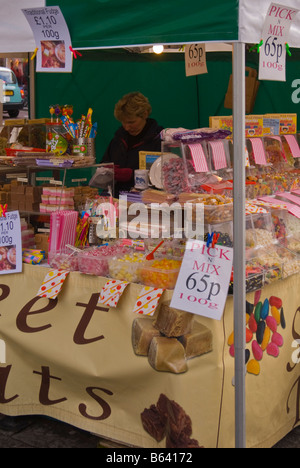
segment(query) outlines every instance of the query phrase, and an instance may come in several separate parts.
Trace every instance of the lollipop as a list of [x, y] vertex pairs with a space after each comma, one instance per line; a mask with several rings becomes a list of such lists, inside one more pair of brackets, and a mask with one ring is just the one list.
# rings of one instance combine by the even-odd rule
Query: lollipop
[[58, 124], [58, 116], [60, 115], [61, 111], [61, 109], [59, 105], [56, 105], [55, 108], [56, 121]]
[[53, 116], [55, 112], [55, 110], [52, 104], [49, 108], [50, 116], [51, 114], [51, 124], [53, 121]]

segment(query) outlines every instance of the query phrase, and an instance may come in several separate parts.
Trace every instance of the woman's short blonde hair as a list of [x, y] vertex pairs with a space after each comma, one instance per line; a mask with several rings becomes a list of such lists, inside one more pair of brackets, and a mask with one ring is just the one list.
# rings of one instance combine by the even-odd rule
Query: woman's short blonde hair
[[152, 109], [148, 99], [142, 93], [138, 92], [132, 92], [123, 96], [117, 103], [114, 110], [114, 115], [117, 120], [121, 122], [125, 119], [137, 117], [148, 118], [151, 113]]

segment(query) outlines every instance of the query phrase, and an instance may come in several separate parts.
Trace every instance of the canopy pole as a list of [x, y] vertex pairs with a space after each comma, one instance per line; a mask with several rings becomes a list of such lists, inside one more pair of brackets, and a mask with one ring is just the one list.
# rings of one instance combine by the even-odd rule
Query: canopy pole
[[245, 339], [246, 319], [245, 256], [245, 143], [245, 43], [236, 42], [233, 47], [233, 115], [234, 181], [233, 185], [234, 207], [233, 233], [234, 237], [234, 257], [233, 261], [234, 275], [234, 338], [235, 360], [235, 442], [236, 448], [246, 448], [245, 399]]

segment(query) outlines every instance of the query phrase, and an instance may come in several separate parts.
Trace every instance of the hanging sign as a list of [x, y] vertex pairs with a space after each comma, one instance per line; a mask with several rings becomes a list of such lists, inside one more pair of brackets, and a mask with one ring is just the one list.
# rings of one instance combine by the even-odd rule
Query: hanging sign
[[186, 311], [195, 314], [218, 320], [222, 318], [223, 313], [227, 297], [233, 261], [233, 248], [216, 245], [213, 247], [202, 241], [194, 240], [188, 240], [180, 271], [171, 301], [171, 307]]
[[33, 32], [37, 48], [36, 61], [36, 71], [41, 72], [72, 72], [72, 53], [70, 49], [71, 45], [71, 40], [67, 24], [61, 11], [58, 6], [50, 6], [52, 7], [31, 8], [22, 10]]
[[185, 64], [186, 76], [192, 76], [200, 74], [204, 74], [207, 73], [206, 55], [205, 44], [191, 44], [185, 46]]
[[21, 227], [19, 213], [18, 211], [7, 212], [0, 204], [1, 217], [0, 218], [0, 274], [18, 273], [22, 272], [22, 252], [21, 231]]
[[259, 73], [259, 80], [286, 81], [286, 49], [288, 42], [290, 28], [299, 10], [278, 4], [271, 3], [267, 13], [263, 29], [262, 38], [262, 44], [260, 48]]

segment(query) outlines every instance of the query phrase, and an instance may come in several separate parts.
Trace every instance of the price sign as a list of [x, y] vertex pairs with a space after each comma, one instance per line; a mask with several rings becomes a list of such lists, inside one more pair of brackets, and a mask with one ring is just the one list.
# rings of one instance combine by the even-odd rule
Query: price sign
[[213, 248], [207, 246], [205, 242], [194, 240], [188, 240], [182, 264], [171, 302], [171, 307], [186, 311], [195, 314], [218, 320], [222, 318], [227, 296], [233, 261], [233, 249], [231, 248], [217, 245]]
[[20, 219], [18, 210], [11, 212], [7, 212], [6, 215], [0, 218], [0, 274], [18, 273], [22, 272], [22, 253], [21, 230]]
[[268, 10], [264, 25], [262, 36], [262, 45], [260, 48], [259, 75], [259, 80], [286, 81], [286, 45], [288, 42], [290, 28], [299, 10], [278, 4], [272, 3]]
[[50, 7], [32, 8], [22, 10], [33, 32], [37, 49], [37, 62], [36, 71], [43, 72], [72, 72], [72, 54], [70, 50], [71, 42], [69, 31], [61, 10], [58, 6], [48, 6]]
[[186, 76], [190, 76], [207, 73], [206, 56], [205, 44], [191, 44], [185, 46], [185, 64]]

